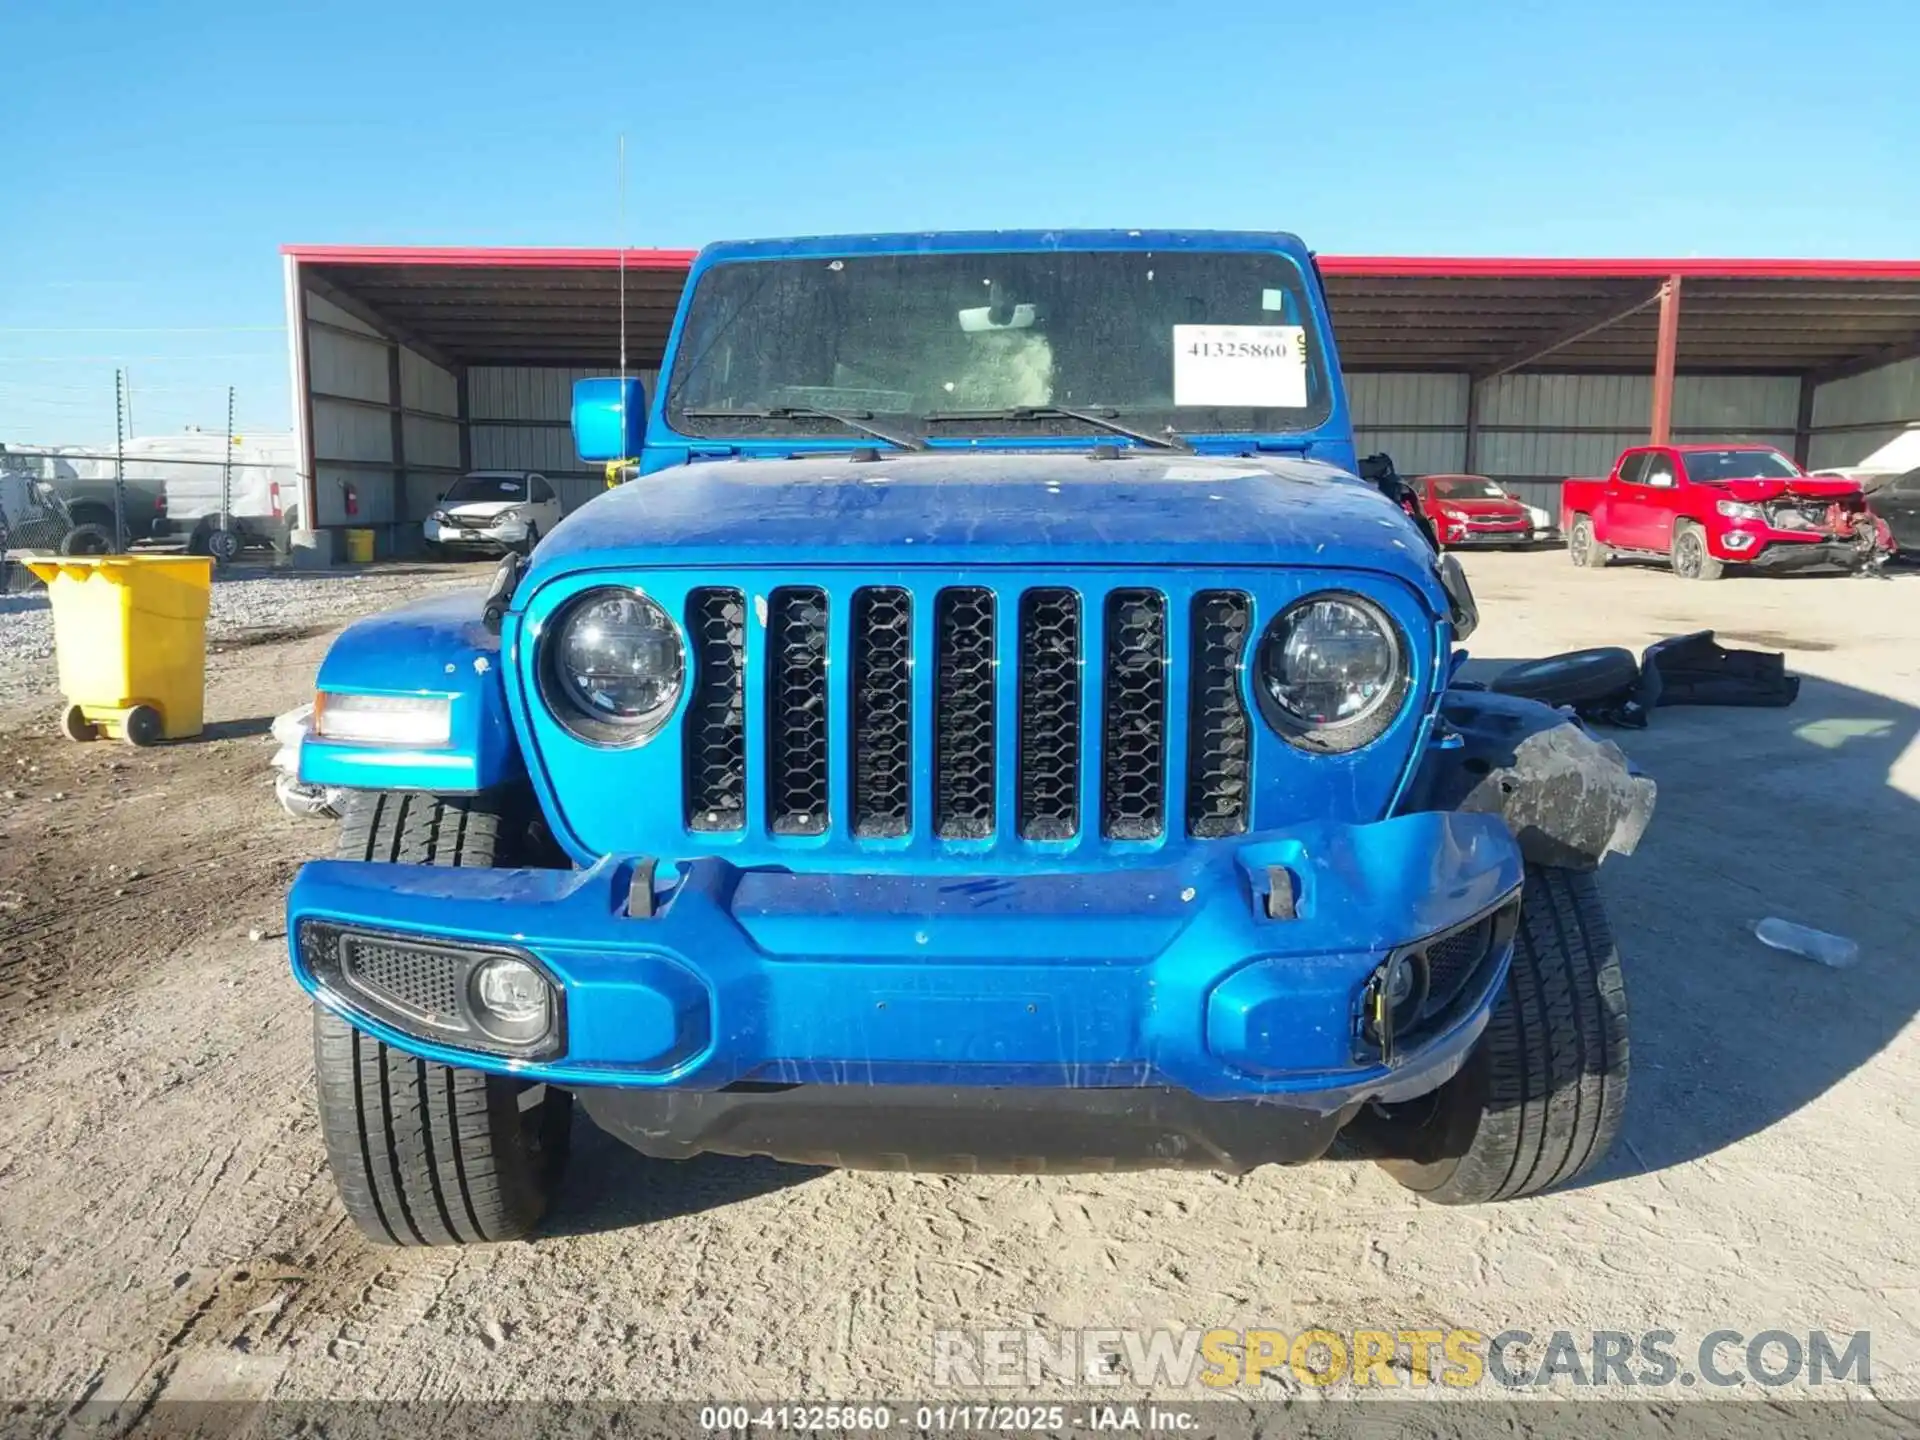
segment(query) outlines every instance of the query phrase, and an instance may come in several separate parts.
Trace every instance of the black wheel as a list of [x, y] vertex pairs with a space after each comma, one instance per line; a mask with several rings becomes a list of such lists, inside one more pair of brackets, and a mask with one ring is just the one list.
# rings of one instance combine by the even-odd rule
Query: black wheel
[[1497, 692], [1554, 705], [1568, 705], [1609, 698], [1638, 684], [1639, 664], [1631, 652], [1621, 647], [1598, 647], [1516, 664], [1504, 670], [1490, 682], [1489, 688]]
[[137, 747], [153, 746], [163, 739], [163, 721], [160, 712], [152, 705], [138, 704], [127, 711], [122, 722], [123, 733], [127, 742]]
[[82, 707], [76, 704], [70, 704], [64, 710], [62, 720], [63, 731], [69, 739], [78, 742], [92, 741], [98, 738], [100, 733], [98, 725], [88, 720]]
[[526, 535], [520, 547], [520, 554], [530, 556], [539, 540], [539, 533], [537, 524], [530, 522], [527, 527]]
[[1570, 558], [1575, 565], [1586, 568], [1602, 568], [1611, 560], [1612, 550], [1597, 540], [1590, 516], [1582, 514], [1574, 516], [1567, 535], [1567, 544]]
[[1476, 1204], [1532, 1195], [1569, 1181], [1606, 1154], [1619, 1130], [1626, 1100], [1629, 1059], [1627, 1008], [1620, 964], [1593, 873], [1529, 865], [1512, 969], [1482, 1040], [1460, 1073], [1432, 1095], [1361, 1116], [1350, 1132], [1392, 1177], [1429, 1200], [1445, 1204]]
[[1673, 538], [1670, 560], [1672, 571], [1682, 579], [1706, 581], [1717, 580], [1724, 574], [1724, 563], [1710, 555], [1707, 548], [1705, 534], [1696, 526], [1687, 524], [1677, 527]]
[[[376, 1242], [400, 1245], [447, 1245], [512, 1240], [529, 1234], [546, 1212], [567, 1162], [572, 1094], [543, 1084], [425, 1061], [389, 1047], [316, 1004], [315, 1061], [319, 1113], [329, 1160], [344, 1208], [361, 1231]], [[492, 797], [442, 799], [418, 795], [360, 793], [349, 799], [335, 852], [344, 859], [477, 867], [514, 864], [529, 854], [528, 824], [519, 808]]]
[[206, 538], [206, 552], [221, 565], [229, 564], [239, 556], [243, 547], [242, 539], [238, 532], [230, 529], [213, 529]]
[[110, 529], [97, 524], [87, 523], [73, 526], [59, 542], [59, 553], [65, 556], [90, 556], [111, 554], [114, 550], [114, 540]]

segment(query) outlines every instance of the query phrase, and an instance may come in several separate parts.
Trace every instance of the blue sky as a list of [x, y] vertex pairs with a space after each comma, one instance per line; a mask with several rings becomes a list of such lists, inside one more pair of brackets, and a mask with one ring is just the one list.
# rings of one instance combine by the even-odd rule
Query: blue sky
[[1073, 3], [624, 5], [207, 3], [47, 5], [0, 1], [0, 402], [0, 441], [111, 441], [113, 366], [129, 369], [139, 434], [224, 424], [225, 386], [236, 385], [242, 429], [289, 428], [279, 246], [288, 242], [613, 244], [616, 136], [629, 136], [628, 243], [692, 246], [713, 238], [863, 229], [1051, 225], [1287, 228], [1334, 253], [1909, 256], [1920, 251], [1919, 7], [1909, 1], [1516, 3], [1193, 4]]

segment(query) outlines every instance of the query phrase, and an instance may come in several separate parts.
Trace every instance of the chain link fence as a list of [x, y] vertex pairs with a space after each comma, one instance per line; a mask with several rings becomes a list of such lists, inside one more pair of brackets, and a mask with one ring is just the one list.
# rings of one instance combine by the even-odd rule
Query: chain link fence
[[0, 468], [0, 595], [24, 593], [42, 588], [41, 582], [20, 561], [28, 554], [61, 553], [77, 528], [67, 504], [50, 484], [15, 468]]

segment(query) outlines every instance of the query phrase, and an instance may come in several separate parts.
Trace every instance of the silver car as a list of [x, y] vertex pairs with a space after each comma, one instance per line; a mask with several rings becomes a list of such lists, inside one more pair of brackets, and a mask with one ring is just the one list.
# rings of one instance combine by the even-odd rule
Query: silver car
[[444, 494], [424, 523], [424, 536], [430, 551], [474, 550], [494, 553], [527, 552], [562, 519], [562, 505], [551, 483], [538, 472], [487, 470], [466, 473]]

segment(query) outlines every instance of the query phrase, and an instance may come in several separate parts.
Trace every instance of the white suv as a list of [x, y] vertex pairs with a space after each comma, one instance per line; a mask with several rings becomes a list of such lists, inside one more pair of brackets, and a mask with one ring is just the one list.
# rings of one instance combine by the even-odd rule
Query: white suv
[[535, 472], [486, 470], [467, 473], [445, 493], [424, 523], [424, 535], [430, 551], [473, 550], [529, 553], [540, 538], [562, 519], [562, 506], [549, 480]]

